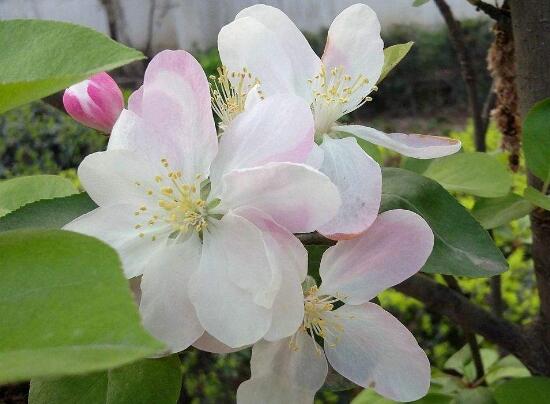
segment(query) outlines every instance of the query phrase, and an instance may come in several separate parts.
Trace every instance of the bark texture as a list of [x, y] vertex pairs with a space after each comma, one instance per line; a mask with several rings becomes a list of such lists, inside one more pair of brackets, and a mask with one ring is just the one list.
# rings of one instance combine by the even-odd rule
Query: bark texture
[[[517, 79], [517, 86], [519, 98], [520, 113], [523, 119], [535, 103], [550, 96], [550, 0], [514, 0], [510, 2], [516, 59]], [[532, 252], [537, 280], [537, 285], [541, 301], [540, 316], [533, 328], [544, 345], [547, 364], [545, 374], [550, 376], [550, 212], [539, 209], [535, 209], [531, 215], [531, 222], [533, 237]], [[542, 183], [530, 173], [528, 177], [529, 184], [540, 190]]]

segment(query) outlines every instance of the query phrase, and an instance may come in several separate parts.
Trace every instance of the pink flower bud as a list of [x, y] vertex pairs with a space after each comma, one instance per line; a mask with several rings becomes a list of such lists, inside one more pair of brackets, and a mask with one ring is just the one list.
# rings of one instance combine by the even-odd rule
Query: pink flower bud
[[107, 73], [103, 72], [94, 75], [90, 78], [74, 85], [65, 90], [63, 98], [63, 103], [67, 113], [77, 121], [89, 127], [96, 129], [105, 133], [110, 133], [114, 124], [124, 107], [124, 99], [121, 91], [113, 79]]

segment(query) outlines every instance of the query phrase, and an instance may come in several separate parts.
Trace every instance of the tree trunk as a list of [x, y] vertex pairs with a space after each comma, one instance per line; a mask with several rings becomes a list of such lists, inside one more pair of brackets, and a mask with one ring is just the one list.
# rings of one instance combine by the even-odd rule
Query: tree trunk
[[[535, 103], [550, 96], [550, 0], [514, 0], [510, 2], [515, 49], [517, 73], [517, 84], [520, 106], [520, 112], [523, 119]], [[531, 215], [531, 222], [533, 237], [532, 252], [541, 304], [540, 311], [540, 317], [534, 325], [532, 330], [543, 344], [544, 353], [548, 361], [547, 369], [541, 370], [542, 374], [550, 375], [550, 212], [535, 208]], [[528, 178], [529, 184], [540, 190], [541, 182], [529, 173]]]

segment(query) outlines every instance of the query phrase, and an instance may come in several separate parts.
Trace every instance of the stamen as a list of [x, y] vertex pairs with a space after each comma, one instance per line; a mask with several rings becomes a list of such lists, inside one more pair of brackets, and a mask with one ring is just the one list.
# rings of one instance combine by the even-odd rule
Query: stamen
[[358, 98], [356, 94], [364, 92], [364, 87], [368, 85], [369, 80], [361, 74], [353, 80], [351, 76], [345, 73], [343, 66], [335, 67], [328, 72], [323, 64], [319, 73], [312, 79], [308, 80], [312, 91], [314, 100], [312, 104], [312, 109], [315, 115], [316, 131], [319, 135], [329, 132], [331, 125], [335, 123], [337, 119], [349, 112], [358, 108], [373, 98], [364, 95]]
[[[260, 84], [260, 81], [256, 78], [245, 68], [238, 72], [231, 72], [224, 66], [217, 69], [218, 75], [209, 77], [210, 81], [210, 85], [212, 108], [221, 121], [220, 126], [223, 130], [233, 118], [244, 110], [247, 95], [255, 86]], [[258, 94], [262, 100], [264, 96], [258, 88]]]
[[[135, 216], [146, 215], [145, 221], [139, 223], [134, 226], [135, 230], [140, 230], [145, 225], [149, 226], [147, 231], [154, 231], [154, 226], [160, 222], [169, 224], [173, 230], [174, 238], [177, 238], [181, 234], [190, 231], [202, 232], [208, 226], [208, 209], [206, 201], [201, 198], [199, 190], [201, 190], [201, 175], [196, 175], [193, 183], [184, 183], [182, 180], [184, 174], [180, 171], [171, 170], [167, 158], [162, 158], [159, 163], [168, 171], [162, 175], [158, 175], [153, 178], [155, 182], [159, 184], [158, 189], [150, 189], [144, 190], [147, 196], [157, 198], [156, 209], [151, 205], [141, 205], [134, 213]], [[171, 185], [165, 185], [164, 177], [168, 178]], [[142, 232], [138, 232], [139, 237], [143, 238], [146, 235]], [[157, 237], [153, 234], [150, 241], [155, 241]], [[149, 213], [149, 209], [154, 212]], [[204, 196], [207, 197], [208, 191]]]

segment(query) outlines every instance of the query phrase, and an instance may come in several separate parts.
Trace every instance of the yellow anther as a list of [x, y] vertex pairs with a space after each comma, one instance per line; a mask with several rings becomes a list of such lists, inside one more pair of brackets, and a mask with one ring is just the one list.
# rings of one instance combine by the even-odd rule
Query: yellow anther
[[168, 196], [172, 195], [174, 191], [173, 190], [171, 187], [164, 187], [160, 189], [162, 193], [163, 194], [167, 196]]

